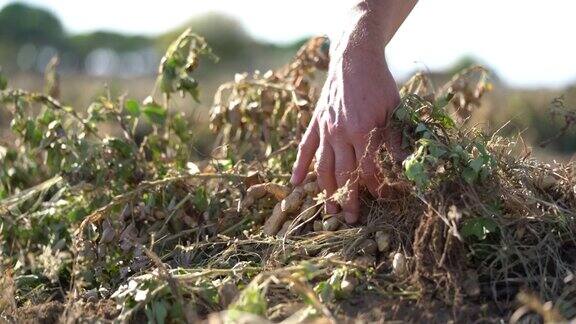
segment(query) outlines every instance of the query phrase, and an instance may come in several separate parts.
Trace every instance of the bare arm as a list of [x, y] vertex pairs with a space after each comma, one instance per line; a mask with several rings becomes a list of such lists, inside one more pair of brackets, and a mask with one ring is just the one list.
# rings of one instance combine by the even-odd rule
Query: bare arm
[[[376, 152], [381, 145], [385, 144], [387, 149], [392, 151], [399, 150], [400, 134], [395, 134], [385, 128], [389, 117], [399, 101], [399, 96], [394, 79], [390, 73], [385, 60], [384, 49], [415, 5], [418, 0], [356, 0], [350, 14], [350, 20], [340, 38], [333, 42], [331, 50], [331, 63], [328, 76], [311, 122], [300, 144], [291, 182], [296, 185], [303, 181], [312, 160], [316, 157], [316, 170], [320, 187], [330, 196], [339, 188], [349, 184], [349, 193], [347, 199], [339, 205], [332, 201], [326, 203], [326, 213], [337, 213], [341, 208], [348, 222], [355, 223], [359, 216], [358, 188], [360, 183], [366, 185], [373, 195], [378, 196], [381, 181], [376, 164]], [[383, 130], [374, 133], [374, 128]]]

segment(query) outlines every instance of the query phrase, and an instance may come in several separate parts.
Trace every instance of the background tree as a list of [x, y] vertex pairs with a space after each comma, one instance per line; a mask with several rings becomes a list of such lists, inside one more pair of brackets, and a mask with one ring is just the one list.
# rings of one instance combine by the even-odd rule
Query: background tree
[[65, 34], [63, 26], [57, 17], [50, 12], [43, 9], [34, 8], [20, 3], [6, 5], [0, 12], [0, 41], [16, 44], [21, 44], [31, 42], [36, 44], [45, 45], [62, 46], [65, 39]]

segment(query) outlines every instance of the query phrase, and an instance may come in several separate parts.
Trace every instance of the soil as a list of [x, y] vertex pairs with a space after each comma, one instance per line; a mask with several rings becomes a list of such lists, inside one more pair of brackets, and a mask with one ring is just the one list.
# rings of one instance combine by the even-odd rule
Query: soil
[[68, 313], [64, 314], [66, 305], [58, 301], [53, 301], [38, 305], [30, 306], [24, 306], [17, 309], [9, 318], [15, 323], [37, 324], [68, 323], [73, 323], [79, 320], [91, 322], [92, 321], [113, 320], [119, 315], [119, 311], [116, 307], [116, 303], [112, 300], [107, 299], [94, 302], [82, 302], [76, 303]]
[[388, 322], [411, 323], [492, 323], [500, 321], [507, 322], [501, 312], [495, 306], [487, 304], [468, 304], [457, 307], [450, 307], [438, 301], [417, 301], [399, 298], [386, 298], [374, 293], [362, 293], [362, 295], [340, 302], [341, 309], [347, 316], [345, 322], [354, 323], [371, 323]]
[[25, 323], [29, 324], [36, 323], [48, 324], [53, 323], [57, 323], [59, 319], [65, 308], [64, 304], [58, 301], [51, 301], [43, 304], [28, 306], [19, 307], [11, 317], [17, 323]]

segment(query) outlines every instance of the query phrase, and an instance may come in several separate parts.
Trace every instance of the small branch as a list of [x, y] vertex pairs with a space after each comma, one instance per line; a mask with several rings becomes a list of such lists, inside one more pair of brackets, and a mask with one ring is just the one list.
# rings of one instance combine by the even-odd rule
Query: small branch
[[0, 93], [0, 99], [5, 98], [10, 99], [14, 98], [15, 99], [22, 97], [27, 97], [30, 101], [47, 105], [51, 107], [56, 110], [62, 111], [71, 116], [79, 122], [85, 130], [96, 137], [101, 141], [104, 139], [95, 131], [78, 115], [76, 111], [72, 109], [68, 109], [62, 105], [59, 101], [52, 97], [48, 95], [37, 93], [30, 92], [22, 90], [6, 90], [1, 92]]

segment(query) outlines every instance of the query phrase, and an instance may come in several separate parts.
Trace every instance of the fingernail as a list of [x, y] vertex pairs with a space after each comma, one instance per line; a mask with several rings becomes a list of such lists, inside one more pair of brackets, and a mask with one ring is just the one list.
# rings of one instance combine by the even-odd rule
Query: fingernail
[[348, 224], [353, 224], [357, 222], [358, 218], [356, 214], [354, 213], [346, 212], [345, 214], [344, 212], [345, 219]]

